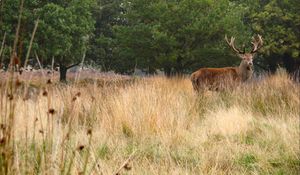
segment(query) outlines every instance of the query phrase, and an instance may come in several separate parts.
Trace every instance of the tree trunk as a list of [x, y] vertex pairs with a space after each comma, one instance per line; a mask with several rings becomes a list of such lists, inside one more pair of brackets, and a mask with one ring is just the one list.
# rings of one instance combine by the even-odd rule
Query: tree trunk
[[164, 69], [164, 74], [168, 77], [172, 76], [171, 75], [171, 69], [172, 71], [171, 67], [165, 66]]
[[59, 69], [60, 71], [60, 82], [65, 82], [63, 83], [67, 82], [66, 78], [67, 70], [67, 66], [63, 65], [60, 65]]
[[285, 54], [282, 59], [283, 63], [284, 66], [287, 71], [290, 75], [293, 80], [297, 82], [300, 82], [300, 60], [299, 60], [300, 58], [294, 58], [289, 55]]
[[178, 56], [177, 61], [176, 59], [175, 72], [176, 76], [181, 76], [183, 73], [183, 57], [182, 56]]
[[293, 73], [296, 71], [297, 67], [295, 59], [290, 56], [291, 55], [285, 54], [282, 59], [283, 63], [284, 66], [288, 73], [292, 74]]
[[279, 63], [279, 59], [277, 55], [271, 55], [271, 56], [266, 58], [266, 60], [268, 67], [269, 70], [272, 74], [276, 72], [278, 63]]

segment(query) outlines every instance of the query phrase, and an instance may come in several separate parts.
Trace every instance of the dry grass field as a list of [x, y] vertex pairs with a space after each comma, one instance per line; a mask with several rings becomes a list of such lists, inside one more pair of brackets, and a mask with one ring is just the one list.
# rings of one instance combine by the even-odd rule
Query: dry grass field
[[162, 77], [140, 78], [118, 78], [111, 80], [82, 80], [66, 85], [61, 85], [53, 81], [47, 84], [47, 79], [42, 78], [33, 80], [27, 78], [11, 81], [1, 79], [0, 102], [1, 128], [0, 137], [0, 174], [101, 174], [105, 175], [122, 174], [157, 174], [161, 175], [202, 174], [297, 174], [300, 170], [300, 125], [299, 121], [300, 107], [300, 86], [288, 79], [286, 74], [282, 72], [256, 82], [244, 84], [232, 90], [226, 90], [219, 92], [209, 92], [197, 95], [193, 90], [189, 78], [169, 78]]

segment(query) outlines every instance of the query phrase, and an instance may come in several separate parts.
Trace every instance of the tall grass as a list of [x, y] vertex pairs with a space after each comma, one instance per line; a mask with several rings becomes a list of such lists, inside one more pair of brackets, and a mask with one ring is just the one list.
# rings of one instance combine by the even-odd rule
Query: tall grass
[[[7, 167], [7, 174], [181, 174], [297, 174], [300, 169], [299, 117], [300, 111], [300, 86], [290, 81], [285, 73], [279, 73], [258, 82], [244, 84], [232, 90], [199, 94], [194, 93], [189, 78], [171, 78], [157, 77], [138, 79], [124, 82], [120, 80], [113, 83], [105, 83], [100, 86], [97, 82], [84, 82], [77, 84], [64, 85], [40, 83], [25, 86], [26, 82], [20, 77], [20, 85], [16, 86], [13, 99], [9, 98], [5, 88], [5, 82], [1, 85], [0, 100], [0, 114], [2, 119], [13, 109], [14, 121], [14, 134], [12, 138], [11, 150], [12, 164], [6, 165], [0, 160], [1, 168]], [[10, 109], [7, 105], [12, 100], [16, 108]], [[8, 123], [1, 119], [1, 126], [6, 127]], [[1, 145], [6, 132], [1, 131]], [[36, 89], [27, 94], [28, 89]], [[3, 155], [5, 150], [1, 149]]]

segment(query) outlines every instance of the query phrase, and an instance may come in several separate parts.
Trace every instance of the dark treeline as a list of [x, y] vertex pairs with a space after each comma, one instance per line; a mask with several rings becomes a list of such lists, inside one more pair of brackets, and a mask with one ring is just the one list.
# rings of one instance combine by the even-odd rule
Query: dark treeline
[[[291, 73], [299, 69], [300, 61], [300, 11], [299, 0], [182, 0], [54, 0], [50, 2], [42, 0], [24, 0], [24, 7], [20, 30], [20, 35], [17, 45], [17, 54], [23, 64], [24, 63], [33, 29], [38, 19], [39, 23], [30, 54], [31, 62], [35, 62], [34, 56], [38, 55], [43, 65], [51, 65], [53, 59], [65, 71], [74, 64], [78, 64], [85, 55], [85, 63], [95, 65], [106, 71], [112, 70], [122, 73], [132, 73], [136, 67], [152, 74], [159, 69], [164, 71], [167, 75], [184, 73], [188, 73], [200, 67], [215, 67], [236, 65], [240, 62], [237, 57], [231, 53], [224, 40], [225, 35], [236, 37], [237, 46], [245, 45], [248, 50], [251, 46], [251, 37], [258, 33], [264, 37], [264, 46], [259, 55], [255, 60], [256, 68], [274, 72], [278, 66], [284, 67]], [[20, 0], [1, 0], [0, 5], [0, 42], [6, 36], [2, 54], [0, 56], [2, 65], [8, 65], [15, 36], [20, 4]]]

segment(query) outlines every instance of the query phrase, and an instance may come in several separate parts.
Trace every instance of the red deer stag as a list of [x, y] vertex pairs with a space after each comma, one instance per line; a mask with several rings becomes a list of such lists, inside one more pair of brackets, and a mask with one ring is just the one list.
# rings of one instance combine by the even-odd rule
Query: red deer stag
[[203, 90], [206, 86], [210, 89], [215, 88], [216, 90], [229, 82], [243, 82], [251, 78], [253, 71], [253, 58], [258, 50], [262, 47], [263, 43], [262, 37], [259, 35], [256, 38], [252, 37], [253, 41], [251, 42], [253, 46], [251, 52], [246, 53], [244, 48], [242, 51], [236, 47], [234, 43], [235, 39], [233, 36], [229, 41], [226, 35], [225, 39], [230, 48], [239, 56], [242, 60], [239, 66], [237, 67], [212, 68], [202, 68], [191, 74], [191, 79], [193, 87], [196, 91]]

